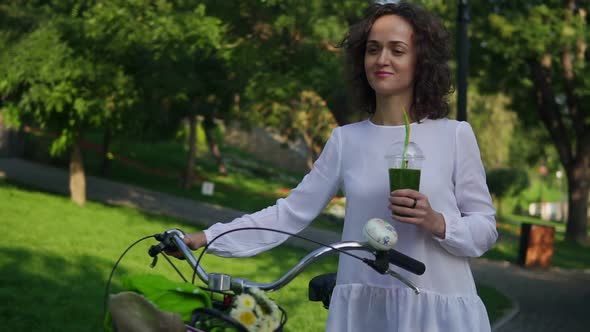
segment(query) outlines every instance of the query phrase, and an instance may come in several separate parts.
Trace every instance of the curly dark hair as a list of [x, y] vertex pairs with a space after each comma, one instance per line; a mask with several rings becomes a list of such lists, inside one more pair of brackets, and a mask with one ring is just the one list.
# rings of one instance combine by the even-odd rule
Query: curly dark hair
[[410, 112], [413, 119], [422, 119], [426, 117], [433, 119], [446, 117], [449, 113], [448, 95], [453, 91], [451, 80], [451, 72], [448, 63], [451, 56], [450, 47], [450, 35], [440, 20], [435, 16], [421, 7], [411, 3], [399, 2], [401, 3], [374, 4], [370, 5], [361, 21], [351, 26], [342, 43], [342, 47], [345, 49], [352, 90], [361, 109], [371, 114], [375, 113], [376, 107], [375, 91], [370, 86], [365, 73], [364, 61], [367, 39], [373, 24], [378, 18], [387, 15], [396, 15], [402, 17], [410, 23], [414, 31], [414, 41], [416, 49], [416, 62], [413, 95], [413, 102]]

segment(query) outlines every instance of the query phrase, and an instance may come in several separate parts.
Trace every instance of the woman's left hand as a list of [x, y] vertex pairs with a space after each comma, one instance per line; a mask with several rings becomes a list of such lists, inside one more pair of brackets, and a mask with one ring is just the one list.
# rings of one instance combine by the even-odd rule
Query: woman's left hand
[[446, 227], [443, 215], [431, 208], [428, 197], [415, 190], [407, 189], [401, 189], [392, 192], [389, 198], [390, 204], [388, 208], [392, 211], [392, 215], [394, 219], [400, 222], [414, 225], [439, 237], [444, 239]]

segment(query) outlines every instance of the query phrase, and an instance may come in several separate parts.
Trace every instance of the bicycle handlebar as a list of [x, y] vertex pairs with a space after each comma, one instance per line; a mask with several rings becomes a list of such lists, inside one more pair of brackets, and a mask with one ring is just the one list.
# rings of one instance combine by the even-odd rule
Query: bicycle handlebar
[[418, 287], [402, 276], [388, 267], [390, 263], [418, 275], [423, 275], [426, 266], [421, 262], [392, 249], [388, 251], [379, 251], [362, 242], [352, 241], [337, 242], [328, 246], [321, 247], [310, 253], [298, 262], [295, 266], [276, 281], [268, 283], [257, 283], [241, 278], [234, 278], [225, 274], [212, 273], [208, 274], [198, 262], [191, 251], [183, 241], [184, 233], [177, 229], [171, 229], [160, 234], [155, 237], [160, 243], [151, 247], [149, 251], [150, 256], [155, 257], [163, 250], [171, 248], [176, 248], [182, 253], [190, 267], [203, 282], [208, 285], [209, 289], [215, 291], [229, 291], [240, 292], [245, 288], [255, 287], [268, 292], [276, 291], [289, 283], [307, 267], [326, 255], [344, 251], [365, 251], [371, 253], [375, 256], [375, 260], [362, 258], [363, 262], [382, 274], [387, 274], [396, 278], [414, 290], [416, 294], [420, 293]]

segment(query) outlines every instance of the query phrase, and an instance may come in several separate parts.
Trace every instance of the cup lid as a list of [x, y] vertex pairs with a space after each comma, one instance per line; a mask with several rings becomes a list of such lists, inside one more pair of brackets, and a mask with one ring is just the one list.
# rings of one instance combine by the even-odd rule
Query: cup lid
[[[414, 142], [410, 141], [407, 148], [405, 158], [409, 160], [421, 160], [425, 159], [424, 155], [422, 151], [418, 145]], [[390, 145], [385, 156], [386, 159], [395, 158], [402, 158], [404, 150], [404, 141], [398, 141]]]

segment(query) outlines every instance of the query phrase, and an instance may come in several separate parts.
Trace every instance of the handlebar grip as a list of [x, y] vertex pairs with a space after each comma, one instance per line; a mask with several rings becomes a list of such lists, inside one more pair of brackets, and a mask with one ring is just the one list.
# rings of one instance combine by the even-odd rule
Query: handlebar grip
[[389, 262], [392, 264], [402, 268], [408, 271], [418, 275], [422, 275], [425, 271], [425, 264], [406, 255], [398, 251], [391, 249], [388, 253]]

